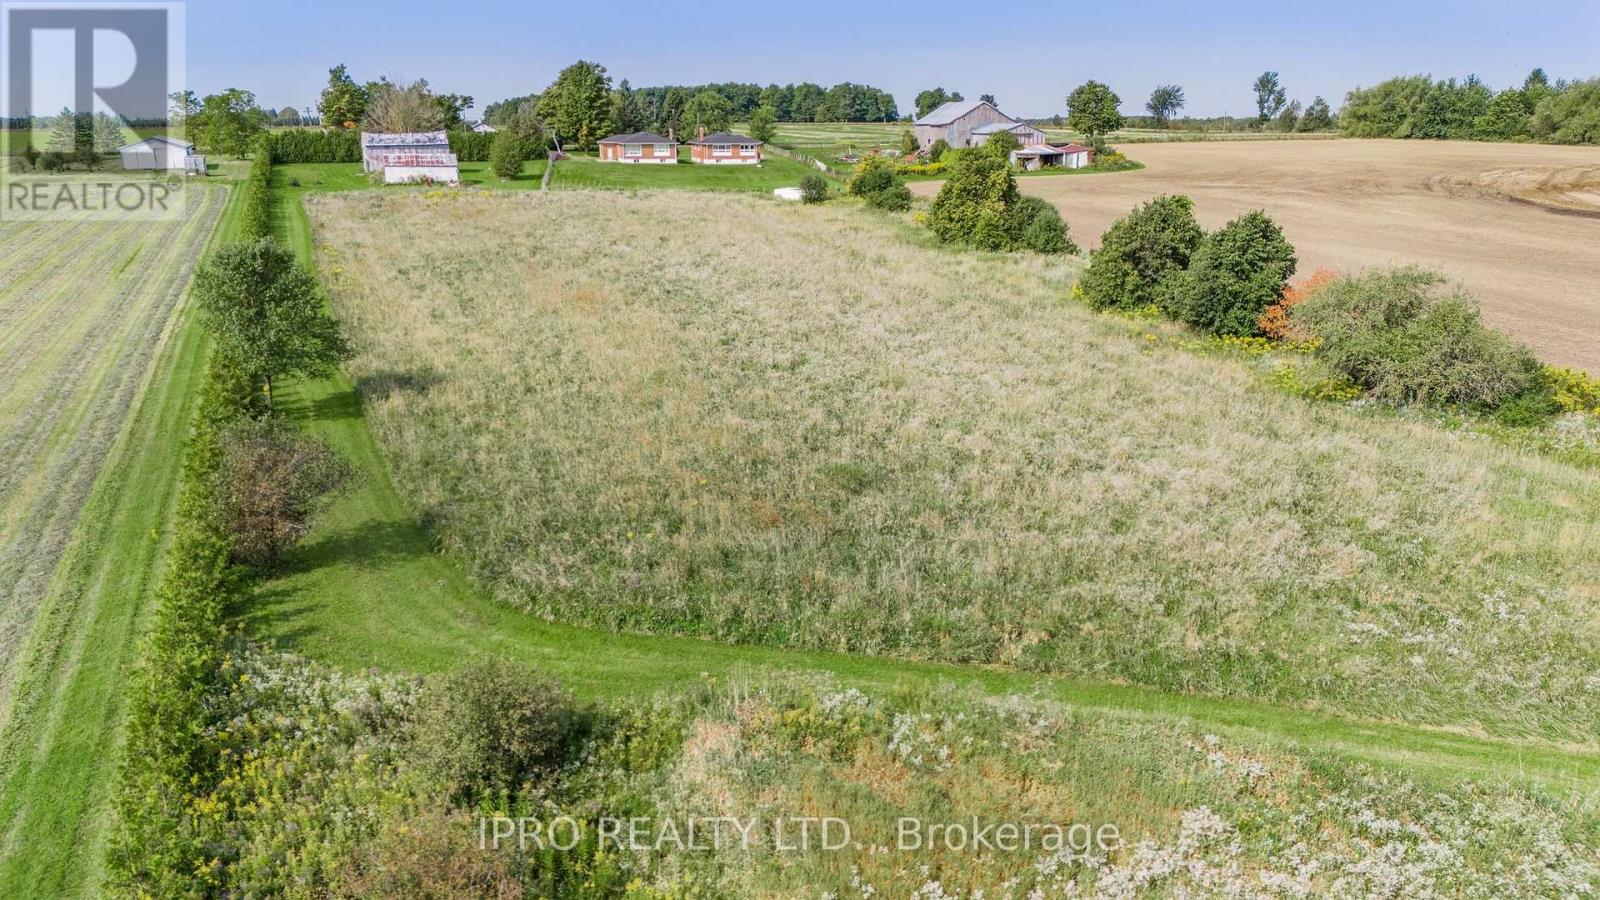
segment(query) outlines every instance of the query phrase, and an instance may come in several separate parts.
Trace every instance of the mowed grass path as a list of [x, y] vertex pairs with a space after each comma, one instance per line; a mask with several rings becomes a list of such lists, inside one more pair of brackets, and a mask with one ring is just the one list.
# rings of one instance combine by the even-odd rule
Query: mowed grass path
[[[17, 643], [5, 655], [12, 678], [0, 717], [0, 897], [101, 896], [103, 852], [120, 755], [128, 679], [136, 664], [139, 633], [156, 585], [197, 378], [203, 367], [206, 342], [181, 298], [193, 266], [217, 225], [227, 194], [221, 187], [197, 188], [188, 222], [166, 227], [101, 224], [73, 234], [38, 233], [66, 252], [31, 269], [14, 266], [32, 245], [27, 234], [7, 234], [4, 265], [21, 302], [7, 290], [0, 311], [5, 320], [0, 427], [8, 434], [4, 452], [5, 555], [24, 564], [24, 579], [0, 578]], [[48, 508], [45, 531], [28, 526]], [[29, 601], [37, 608], [25, 622], [21, 614]], [[38, 593], [31, 602], [18, 591]]]
[[[251, 635], [348, 670], [438, 672], [494, 655], [522, 660], [558, 677], [583, 696], [621, 699], [686, 688], [709, 676], [723, 681], [781, 671], [828, 672], [862, 687], [958, 683], [997, 693], [1041, 694], [1082, 706], [1120, 711], [1128, 715], [1193, 720], [1199, 727], [1282, 746], [1327, 751], [1405, 770], [1416, 777], [1528, 780], [1578, 797], [1600, 779], [1600, 753], [1530, 741], [1494, 739], [1392, 723], [1366, 722], [1258, 703], [1187, 696], [1090, 680], [1046, 677], [986, 668], [909, 663], [876, 658], [731, 645], [693, 639], [627, 635], [542, 621], [492, 599], [476, 587], [452, 558], [436, 552], [433, 540], [395, 490], [385, 456], [373, 439], [352, 382], [341, 377], [290, 383], [279, 392], [286, 411], [358, 464], [365, 475], [355, 492], [339, 501], [279, 575], [263, 584], [253, 605], [241, 614]], [[300, 196], [284, 195], [277, 220], [280, 232], [309, 261], [313, 244]]]

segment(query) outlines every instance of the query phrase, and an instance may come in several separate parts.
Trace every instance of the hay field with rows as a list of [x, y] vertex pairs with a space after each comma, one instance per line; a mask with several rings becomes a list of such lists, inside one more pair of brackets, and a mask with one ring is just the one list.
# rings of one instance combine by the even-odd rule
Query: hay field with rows
[[1028, 668], [1424, 723], [1591, 742], [1600, 716], [1600, 475], [1372, 410], [1313, 404], [1275, 392], [1241, 361], [1136, 339], [1143, 326], [1091, 313], [1068, 298], [1079, 261], [941, 251], [918, 229], [847, 206], [797, 207], [757, 198], [577, 192], [523, 196], [329, 195], [307, 198], [323, 274], [359, 351], [351, 370], [402, 491], [446, 546], [502, 599], [538, 617], [623, 630]]
[[182, 219], [162, 222], [8, 222], [0, 225], [0, 724], [4, 723], [15, 666], [105, 459], [148, 378], [153, 360], [199, 255], [219, 219], [226, 193], [221, 190], [193, 189]]

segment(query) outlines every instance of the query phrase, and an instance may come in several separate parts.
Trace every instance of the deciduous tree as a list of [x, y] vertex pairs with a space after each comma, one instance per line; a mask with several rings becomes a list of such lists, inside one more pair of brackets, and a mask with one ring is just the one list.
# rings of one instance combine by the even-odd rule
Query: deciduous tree
[[708, 132], [725, 131], [731, 127], [732, 108], [728, 100], [720, 94], [710, 90], [703, 90], [690, 99], [684, 108], [684, 121], [690, 130], [697, 133], [701, 128]]
[[748, 124], [749, 136], [764, 143], [772, 143], [776, 135], [777, 114], [775, 108], [764, 105], [759, 107], [752, 113]]
[[325, 300], [314, 276], [298, 263], [293, 253], [269, 237], [252, 241], [229, 244], [218, 251], [196, 271], [193, 290], [196, 302], [219, 350], [262, 385], [270, 406], [274, 379], [289, 374], [317, 376], [329, 374], [350, 352], [335, 320], [325, 312]]
[[1281, 85], [1277, 71], [1267, 71], [1258, 76], [1253, 85], [1258, 109], [1258, 122], [1264, 125], [1278, 115], [1288, 103], [1286, 91]]
[[328, 86], [322, 91], [318, 108], [325, 126], [336, 128], [357, 126], [364, 119], [368, 100], [366, 91], [349, 76], [346, 65], [342, 63], [330, 69]]
[[611, 82], [604, 65], [580, 60], [563, 69], [552, 84], [540, 95], [538, 111], [550, 132], [566, 149], [593, 150], [598, 141], [610, 132]]
[[1074, 90], [1067, 99], [1068, 116], [1067, 123], [1069, 127], [1085, 135], [1086, 139], [1098, 150], [1105, 135], [1122, 127], [1124, 120], [1120, 110], [1120, 99], [1107, 85], [1091, 79]]
[[1160, 127], [1166, 127], [1174, 114], [1186, 104], [1183, 88], [1177, 84], [1159, 85], [1153, 90], [1146, 104], [1146, 109]]

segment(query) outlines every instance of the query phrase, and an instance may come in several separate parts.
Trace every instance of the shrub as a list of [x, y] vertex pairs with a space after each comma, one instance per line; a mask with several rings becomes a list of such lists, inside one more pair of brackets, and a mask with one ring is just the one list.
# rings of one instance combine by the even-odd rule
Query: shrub
[[1122, 171], [1140, 168], [1140, 164], [1129, 159], [1120, 152], [1108, 148], [1103, 151], [1095, 154], [1091, 168], [1098, 171]]
[[1021, 148], [1021, 142], [1015, 134], [1009, 131], [1002, 131], [992, 134], [982, 146], [987, 153], [1009, 164], [1010, 160], [1009, 153]]
[[918, 148], [918, 142], [912, 130], [908, 128], [902, 130], [899, 141], [899, 148], [902, 156], [909, 156], [915, 153]]
[[509, 850], [480, 849], [472, 816], [424, 809], [400, 821], [387, 822], [382, 830], [343, 859], [337, 878], [338, 896], [370, 897], [488, 898], [492, 900], [520, 900], [527, 894]]
[[928, 158], [933, 162], [943, 161], [945, 155], [951, 148], [947, 141], [941, 138], [934, 141], [930, 146], [928, 153]]
[[928, 225], [942, 241], [968, 244], [984, 250], [1008, 250], [1015, 246], [1017, 221], [1009, 209], [1019, 198], [1014, 176], [1005, 162], [991, 155], [979, 153], [964, 156], [933, 202], [928, 218]]
[[510, 132], [501, 132], [495, 135], [490, 156], [491, 167], [495, 174], [503, 180], [511, 180], [521, 173], [526, 152], [519, 139]]
[[1184, 270], [1204, 235], [1194, 217], [1192, 201], [1184, 195], [1165, 195], [1147, 202], [1113, 224], [1102, 238], [1102, 246], [1092, 254], [1090, 264], [1080, 281], [1085, 298], [1094, 309], [1139, 309], [1155, 303], [1157, 283], [1171, 272]]
[[904, 164], [896, 166], [896, 174], [903, 176], [914, 175], [935, 175], [944, 173], [949, 167], [944, 163], [937, 161], [933, 162], [914, 164]]
[[803, 202], [810, 204], [817, 204], [827, 201], [829, 194], [829, 186], [827, 181], [821, 174], [812, 172], [801, 178], [800, 187]]
[[268, 237], [271, 232], [271, 179], [273, 164], [271, 143], [264, 134], [256, 143], [250, 168], [243, 189], [245, 193], [240, 215], [240, 234], [242, 239], [249, 241]]
[[1259, 332], [1270, 339], [1284, 341], [1304, 341], [1308, 337], [1294, 328], [1289, 318], [1289, 310], [1314, 295], [1334, 280], [1334, 273], [1326, 269], [1319, 269], [1297, 285], [1287, 286], [1279, 300], [1264, 311], [1257, 324]]
[[1278, 301], [1297, 265], [1294, 250], [1275, 223], [1262, 211], [1251, 211], [1202, 239], [1186, 270], [1171, 272], [1158, 287], [1158, 301], [1169, 313], [1191, 325], [1217, 335], [1247, 336], [1256, 334], [1259, 321], [1268, 306]]
[[554, 681], [508, 661], [492, 660], [475, 664], [443, 678], [423, 699], [418, 715], [417, 748], [419, 764], [455, 801], [468, 804], [490, 792], [514, 792], [526, 781], [549, 772], [563, 761], [582, 735], [584, 723], [568, 694]]
[[891, 211], [903, 211], [910, 208], [912, 199], [910, 191], [897, 177], [895, 163], [890, 158], [879, 156], [870, 156], [856, 165], [846, 187], [846, 193], [862, 198], [870, 207]]
[[1555, 367], [1544, 367], [1544, 377], [1550, 387], [1553, 399], [1561, 411], [1600, 414], [1600, 380], [1581, 371]]
[[1292, 325], [1319, 339], [1321, 360], [1382, 401], [1398, 404], [1422, 402], [1453, 403], [1493, 409], [1539, 386], [1543, 381], [1539, 364], [1528, 349], [1481, 323], [1477, 307], [1460, 291], [1441, 297], [1434, 290], [1444, 280], [1435, 274], [1410, 267], [1337, 279], [1289, 312]]
[[1037, 197], [1021, 197], [1013, 205], [1011, 211], [1016, 220], [1017, 241], [1021, 247], [1041, 253], [1078, 253], [1078, 248], [1070, 239], [1067, 226], [1055, 206]]
[[260, 419], [245, 419], [226, 428], [219, 437], [220, 456], [213, 485], [219, 508], [221, 529], [231, 539], [234, 561], [260, 566], [271, 566], [308, 532], [314, 515], [354, 479], [354, 470], [325, 442], [304, 434], [280, 419], [268, 417]]

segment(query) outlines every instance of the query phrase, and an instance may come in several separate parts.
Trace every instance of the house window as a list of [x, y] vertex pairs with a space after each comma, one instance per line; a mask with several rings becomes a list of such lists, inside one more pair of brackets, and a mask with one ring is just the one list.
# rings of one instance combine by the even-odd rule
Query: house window
[[654, 156], [662, 158], [670, 157], [672, 148], [670, 144], [658, 144], [654, 146]]
[[740, 150], [740, 156], [755, 156], [757, 151], [755, 145], [741, 145]]
[[725, 144], [713, 145], [713, 156], [728, 156], [732, 154], [732, 149], [731, 145]]
[[625, 147], [625, 156], [636, 158], [642, 156], [642, 145], [636, 144], [627, 144]]

